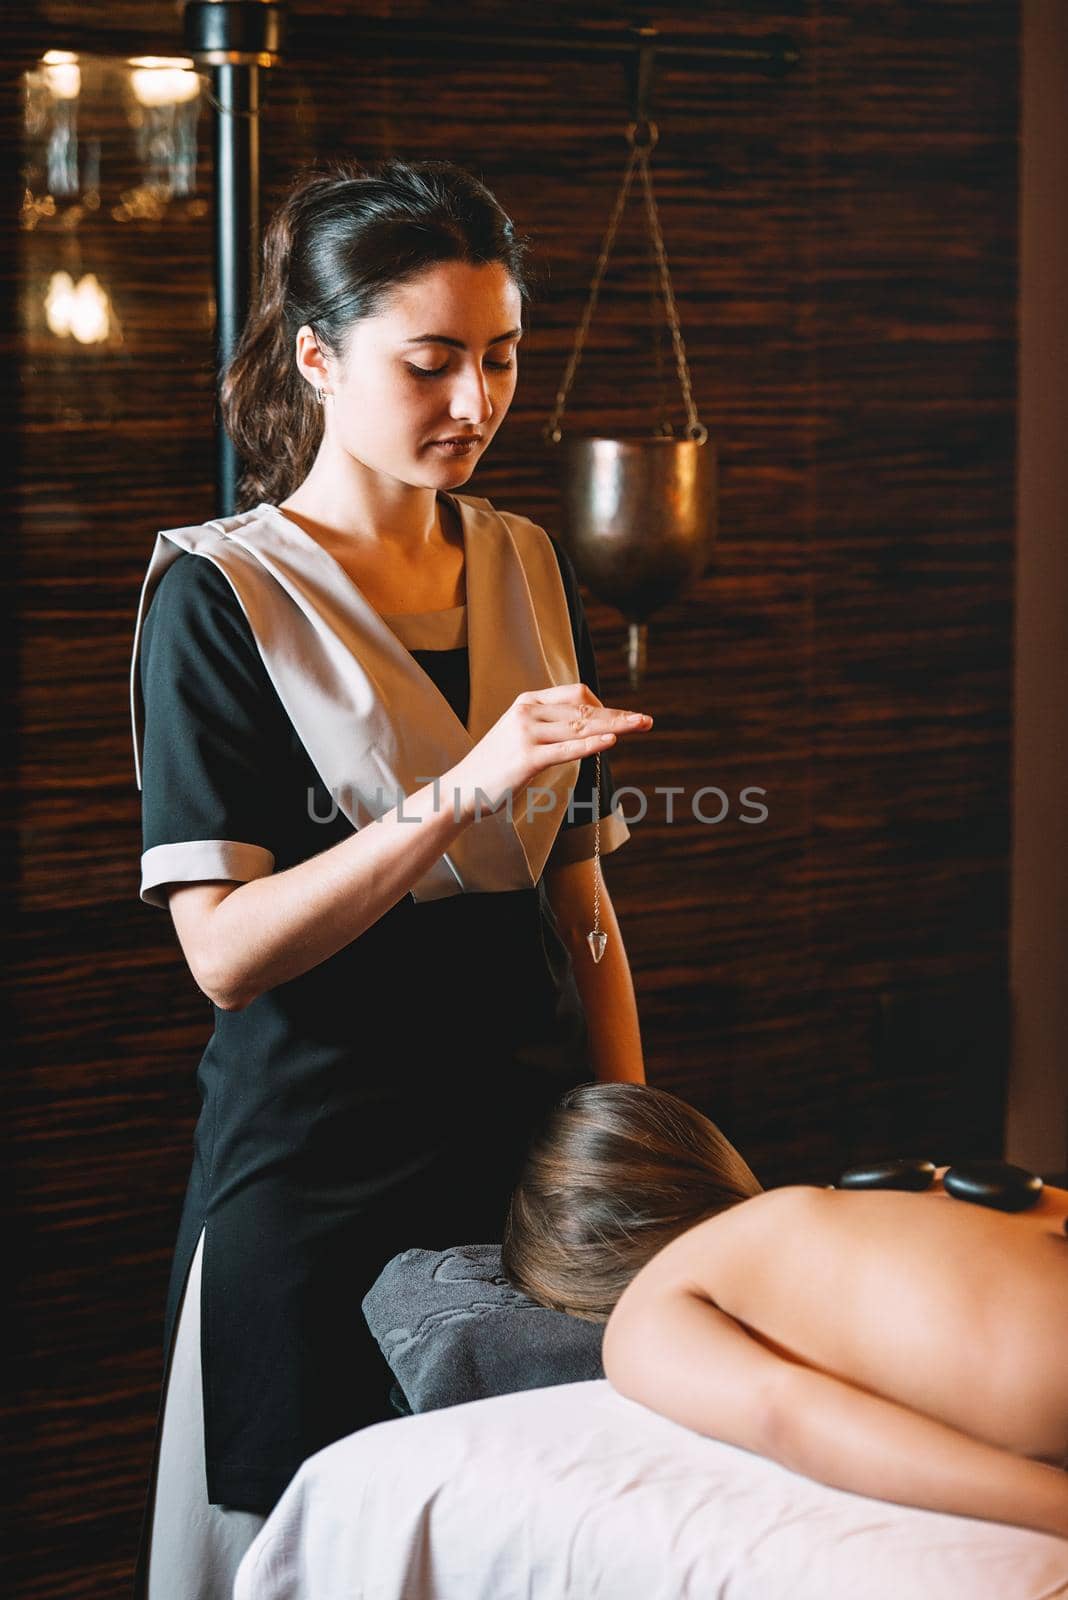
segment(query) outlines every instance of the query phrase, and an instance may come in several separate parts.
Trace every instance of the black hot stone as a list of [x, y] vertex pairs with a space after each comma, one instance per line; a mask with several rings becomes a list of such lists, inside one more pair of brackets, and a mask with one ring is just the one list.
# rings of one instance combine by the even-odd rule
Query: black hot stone
[[1000, 1161], [976, 1160], [955, 1164], [946, 1171], [943, 1181], [944, 1190], [955, 1198], [1009, 1212], [1020, 1212], [1036, 1204], [1042, 1192], [1043, 1180], [1025, 1169]]
[[837, 1186], [842, 1189], [886, 1189], [919, 1192], [929, 1188], [934, 1179], [936, 1168], [933, 1162], [911, 1158], [899, 1158], [882, 1162], [865, 1164], [849, 1168], [840, 1175]]

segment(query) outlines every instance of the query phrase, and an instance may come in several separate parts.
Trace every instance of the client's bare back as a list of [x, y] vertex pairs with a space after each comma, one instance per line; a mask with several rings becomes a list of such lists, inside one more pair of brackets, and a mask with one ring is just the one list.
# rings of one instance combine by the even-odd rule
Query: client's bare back
[[847, 1381], [1021, 1455], [1068, 1464], [1068, 1366], [1062, 1357], [1068, 1323], [1068, 1191], [1047, 1186], [1033, 1209], [1014, 1215], [954, 1199], [942, 1189], [941, 1168], [934, 1186], [924, 1193], [856, 1192], [796, 1186], [765, 1192], [688, 1231], [657, 1256], [654, 1271], [687, 1279], [777, 1355]]

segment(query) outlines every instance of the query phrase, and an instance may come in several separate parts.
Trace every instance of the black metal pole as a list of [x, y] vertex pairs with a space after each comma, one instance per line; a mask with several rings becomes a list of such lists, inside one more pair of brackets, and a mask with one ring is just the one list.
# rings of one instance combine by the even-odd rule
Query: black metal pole
[[[211, 68], [215, 111], [214, 136], [214, 220], [217, 378], [221, 380], [238, 341], [256, 285], [260, 240], [260, 68], [277, 64], [283, 33], [285, 7], [262, 0], [195, 0], [184, 8], [185, 43], [200, 65]], [[216, 430], [216, 470], [217, 514], [229, 516], [236, 508], [237, 486], [242, 464], [232, 440], [217, 419]]]
[[[259, 66], [227, 63], [212, 67], [217, 102], [214, 135], [215, 178], [214, 185], [214, 222], [216, 289], [216, 363], [219, 382], [229, 365], [255, 290], [259, 256], [260, 223]], [[216, 440], [216, 481], [220, 515], [234, 512], [241, 461], [230, 437], [220, 423]]]

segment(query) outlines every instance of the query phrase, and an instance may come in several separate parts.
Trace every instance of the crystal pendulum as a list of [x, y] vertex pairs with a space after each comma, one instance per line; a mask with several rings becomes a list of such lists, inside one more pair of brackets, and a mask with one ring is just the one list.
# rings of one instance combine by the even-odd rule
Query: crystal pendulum
[[598, 963], [603, 956], [607, 942], [607, 935], [600, 927], [600, 854], [599, 817], [601, 774], [601, 757], [599, 751], [596, 755], [596, 770], [594, 800], [595, 842], [594, 871], [594, 927], [586, 936], [594, 962]]

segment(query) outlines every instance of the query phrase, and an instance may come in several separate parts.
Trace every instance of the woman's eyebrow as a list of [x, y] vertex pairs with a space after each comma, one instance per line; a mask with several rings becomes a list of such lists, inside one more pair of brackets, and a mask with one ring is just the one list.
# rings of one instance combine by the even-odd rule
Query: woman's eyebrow
[[[417, 344], [442, 343], [464, 351], [468, 347], [461, 341], [447, 336], [428, 334], [405, 340], [405, 344]], [[518, 327], [495, 337], [488, 342], [490, 346], [517, 337], [521, 337], [523, 330]]]

